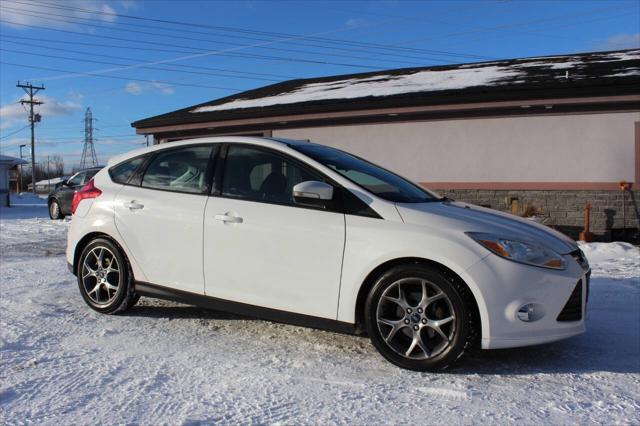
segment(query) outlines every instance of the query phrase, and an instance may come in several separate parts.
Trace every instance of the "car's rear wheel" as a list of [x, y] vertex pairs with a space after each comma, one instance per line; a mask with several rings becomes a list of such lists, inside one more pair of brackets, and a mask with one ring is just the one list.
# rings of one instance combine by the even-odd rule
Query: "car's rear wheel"
[[102, 313], [112, 314], [126, 310], [138, 301], [134, 292], [128, 264], [120, 249], [110, 240], [103, 238], [97, 238], [89, 243], [82, 252], [78, 262], [77, 271], [79, 290], [86, 303], [93, 309]]
[[53, 199], [49, 204], [49, 214], [51, 219], [54, 220], [63, 219], [65, 216], [62, 212], [59, 204], [57, 200]]
[[417, 264], [396, 266], [377, 279], [366, 301], [365, 310], [365, 325], [373, 344], [386, 359], [403, 368], [421, 371], [434, 371], [446, 368], [459, 358], [469, 344], [472, 334], [472, 327], [470, 311], [471, 307], [465, 302], [467, 289], [437, 269]]

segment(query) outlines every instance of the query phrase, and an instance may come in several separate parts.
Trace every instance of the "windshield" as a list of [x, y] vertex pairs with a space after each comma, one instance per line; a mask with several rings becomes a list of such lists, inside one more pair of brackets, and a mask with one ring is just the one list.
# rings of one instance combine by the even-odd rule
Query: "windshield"
[[290, 146], [294, 149], [332, 169], [344, 177], [364, 188], [375, 195], [392, 202], [407, 203], [417, 203], [434, 201], [439, 198], [413, 183], [380, 167], [366, 161], [360, 158], [339, 150], [321, 145], [309, 144], [301, 144]]

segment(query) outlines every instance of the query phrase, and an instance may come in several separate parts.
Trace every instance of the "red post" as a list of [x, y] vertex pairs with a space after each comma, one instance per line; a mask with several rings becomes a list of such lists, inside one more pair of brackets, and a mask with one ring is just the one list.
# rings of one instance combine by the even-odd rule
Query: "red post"
[[579, 240], [582, 241], [589, 242], [593, 240], [593, 235], [590, 231], [590, 216], [591, 204], [587, 203], [585, 207], [585, 225], [583, 230], [580, 234], [579, 236]]

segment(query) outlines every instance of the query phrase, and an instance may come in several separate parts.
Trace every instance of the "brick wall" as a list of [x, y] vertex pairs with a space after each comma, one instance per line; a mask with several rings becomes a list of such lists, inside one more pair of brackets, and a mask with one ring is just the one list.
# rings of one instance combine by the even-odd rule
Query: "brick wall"
[[583, 229], [586, 203], [591, 203], [591, 230], [599, 240], [607, 241], [613, 239], [632, 239], [637, 238], [637, 231], [640, 226], [640, 191], [628, 191], [624, 194], [626, 209], [626, 228], [636, 231], [628, 231], [625, 238], [622, 233], [623, 223], [623, 195], [621, 191], [613, 191], [599, 190], [595, 191], [555, 190], [536, 191], [530, 190], [438, 190], [439, 194], [456, 200], [489, 207], [506, 212], [512, 212], [512, 201], [517, 202], [518, 215], [522, 215], [527, 206], [533, 206], [540, 210], [545, 219], [543, 223], [559, 230], [574, 238], [578, 237], [579, 232]]

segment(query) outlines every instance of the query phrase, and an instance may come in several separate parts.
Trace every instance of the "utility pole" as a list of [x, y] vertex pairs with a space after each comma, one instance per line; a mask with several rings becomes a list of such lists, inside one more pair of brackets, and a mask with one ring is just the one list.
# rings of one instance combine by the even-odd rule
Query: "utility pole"
[[[19, 180], [19, 188], [18, 193], [21, 193], [23, 188], [23, 167], [22, 162], [19, 166], [20, 173]], [[28, 145], [24, 144], [21, 144], [20, 146], [19, 144], [20, 154], [20, 159], [23, 160], [23, 158], [22, 149]]]
[[16, 86], [23, 89], [30, 99], [23, 99], [19, 102], [23, 105], [28, 104], [29, 106], [29, 119], [31, 130], [31, 147], [32, 185], [33, 193], [36, 194], [36, 184], [35, 186], [36, 179], [35, 156], [35, 123], [41, 121], [41, 117], [40, 114], [34, 114], [34, 105], [40, 105], [44, 102], [34, 100], [34, 96], [41, 90], [45, 90], [44, 86], [34, 86], [30, 83], [23, 84], [19, 82]]
[[80, 165], [80, 169], [85, 169], [90, 167], [94, 167], [98, 165], [97, 157], [94, 145], [93, 130], [93, 121], [96, 121], [92, 116], [91, 108], [87, 108], [85, 114], [85, 134], [84, 145]]

